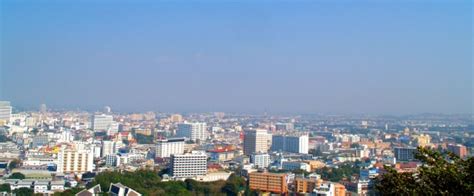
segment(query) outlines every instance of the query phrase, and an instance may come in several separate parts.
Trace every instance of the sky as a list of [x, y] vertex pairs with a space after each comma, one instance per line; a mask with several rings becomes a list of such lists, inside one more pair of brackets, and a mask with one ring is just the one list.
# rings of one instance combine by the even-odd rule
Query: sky
[[99, 109], [107, 105], [118, 111], [210, 112], [215, 111], [260, 113], [357, 113], [380, 114], [444, 113], [473, 113], [473, 51], [472, 28], [473, 24], [472, 1], [424, 1], [420, 0], [342, 1], [157, 1], [139, 0], [135, 1], [83, 0], [68, 1], [38, 0], [1, 0], [0, 5], [0, 100], [9, 100], [16, 107], [37, 108], [42, 102], [53, 108]]

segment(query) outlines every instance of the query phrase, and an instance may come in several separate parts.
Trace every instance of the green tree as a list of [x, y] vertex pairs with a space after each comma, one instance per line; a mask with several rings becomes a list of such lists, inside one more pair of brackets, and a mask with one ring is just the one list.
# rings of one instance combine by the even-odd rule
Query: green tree
[[20, 164], [20, 160], [16, 159], [15, 159], [11, 161], [10, 160], [8, 167], [10, 170], [14, 169], [15, 168]]
[[354, 174], [359, 174], [360, 172], [360, 167], [352, 163], [346, 163], [339, 165], [337, 168], [333, 168], [325, 167], [317, 170], [316, 173], [321, 174], [321, 177], [325, 180], [334, 181], [332, 182], [337, 182], [343, 179], [343, 178], [352, 176]]
[[21, 173], [17, 172], [13, 173], [7, 178], [12, 179], [25, 179], [25, 175]]
[[234, 174], [231, 174], [227, 180], [223, 188], [222, 187], [222, 192], [226, 193], [228, 195], [233, 196], [238, 195], [239, 192], [244, 189], [246, 184], [245, 180], [241, 177]]
[[399, 173], [395, 170], [389, 167], [386, 167], [387, 173], [381, 176], [376, 183], [376, 190], [383, 195], [474, 195], [474, 157], [465, 160], [452, 153], [443, 153], [426, 148], [419, 147], [415, 157], [423, 164], [413, 173]]
[[56, 192], [52, 195], [57, 196], [73, 196], [83, 190], [85, 189], [82, 188], [71, 188], [73, 189], [69, 189], [62, 192]]
[[6, 183], [2, 184], [0, 186], [0, 192], [5, 192], [10, 193], [11, 191], [10, 184]]
[[86, 186], [89, 188], [98, 184], [100, 185], [102, 190], [108, 190], [111, 183], [120, 183], [133, 189], [145, 195], [197, 195], [226, 195], [224, 194], [232, 195], [245, 188], [246, 183], [244, 179], [235, 175], [231, 175], [227, 181], [204, 182], [200, 182], [190, 179], [184, 181], [169, 181], [163, 182], [159, 176], [157, 171], [149, 170], [138, 170], [134, 172], [123, 172], [113, 171], [103, 172], [97, 175], [93, 181]]
[[34, 195], [34, 193], [32, 189], [26, 188], [18, 188], [20, 189], [16, 189], [12, 191], [16, 196], [29, 196]]

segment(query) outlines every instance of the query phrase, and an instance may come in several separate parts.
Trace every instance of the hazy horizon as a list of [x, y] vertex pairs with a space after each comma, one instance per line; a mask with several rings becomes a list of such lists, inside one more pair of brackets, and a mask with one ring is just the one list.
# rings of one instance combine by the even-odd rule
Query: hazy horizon
[[472, 1], [340, 1], [336, 2], [326, 1], [225, 1], [105, 1], [97, 2], [89, 0], [65, 2], [44, 0], [37, 1], [29, 0], [23, 1], [5, 0], [0, 2], [1, 10], [0, 23], [0, 100], [12, 101], [12, 105], [27, 108], [37, 108], [42, 102], [53, 108], [69, 108], [98, 109], [107, 105], [116, 111], [235, 112], [262, 113], [340, 113], [385, 114], [454, 113], [473, 114], [472, 24]]

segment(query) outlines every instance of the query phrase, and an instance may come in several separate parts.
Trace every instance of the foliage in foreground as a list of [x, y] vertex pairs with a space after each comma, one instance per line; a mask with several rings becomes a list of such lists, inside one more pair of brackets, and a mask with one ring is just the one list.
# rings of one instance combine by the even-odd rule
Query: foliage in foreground
[[12, 179], [18, 179], [22, 180], [25, 179], [25, 175], [21, 173], [17, 172], [13, 173], [7, 178]]
[[106, 191], [109, 189], [110, 183], [115, 183], [119, 182], [124, 185], [129, 187], [145, 195], [191, 195], [237, 195], [238, 192], [244, 189], [245, 182], [242, 178], [232, 174], [227, 181], [205, 182], [199, 182], [194, 180], [188, 179], [184, 181], [171, 181], [163, 182], [158, 175], [158, 172], [149, 170], [140, 170], [133, 172], [103, 172], [97, 175], [92, 183], [88, 184], [88, 188], [100, 183], [102, 191]]
[[387, 173], [381, 176], [376, 184], [376, 190], [382, 195], [474, 195], [474, 158], [472, 157], [464, 160], [452, 153], [443, 153], [425, 148], [419, 147], [415, 157], [424, 164], [413, 173], [399, 173], [392, 168], [386, 166]]

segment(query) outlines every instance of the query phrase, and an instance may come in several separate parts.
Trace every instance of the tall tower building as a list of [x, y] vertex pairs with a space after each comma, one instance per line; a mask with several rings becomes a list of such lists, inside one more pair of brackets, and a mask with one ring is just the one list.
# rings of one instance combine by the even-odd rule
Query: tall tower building
[[10, 119], [12, 112], [12, 108], [9, 101], [0, 101], [0, 121], [6, 122], [5, 123], [10, 121]]
[[272, 145], [271, 150], [275, 151], [279, 151], [290, 152], [295, 153], [308, 154], [309, 148], [309, 138], [307, 134], [303, 134], [301, 135], [274, 135], [272, 141]]
[[249, 155], [260, 152], [264, 152], [264, 153], [268, 151], [271, 138], [271, 134], [269, 134], [267, 130], [261, 129], [254, 129], [250, 130], [246, 130], [244, 136], [244, 142], [243, 146], [245, 155]]
[[178, 137], [184, 137], [189, 139], [193, 141], [197, 141], [198, 140], [202, 141], [206, 140], [208, 136], [207, 131], [207, 127], [206, 123], [182, 123], [178, 124], [178, 127], [176, 135]]
[[92, 172], [94, 168], [93, 157], [94, 153], [93, 155], [92, 151], [86, 150], [80, 150], [73, 148], [68, 147], [66, 148], [62, 148], [60, 152], [58, 153], [57, 166], [57, 172], [62, 173], [77, 173]]

